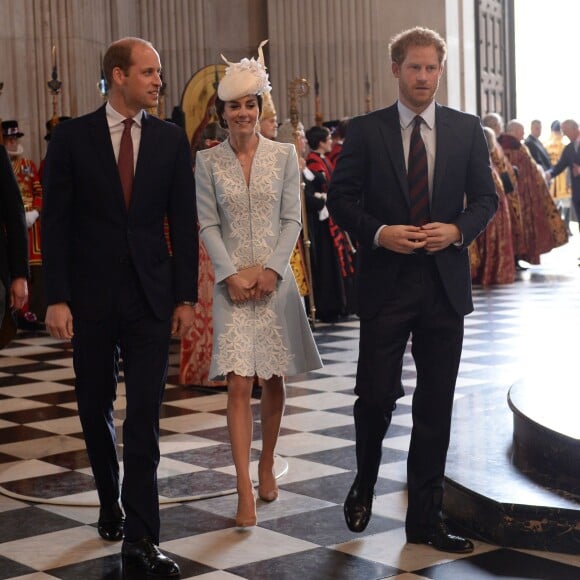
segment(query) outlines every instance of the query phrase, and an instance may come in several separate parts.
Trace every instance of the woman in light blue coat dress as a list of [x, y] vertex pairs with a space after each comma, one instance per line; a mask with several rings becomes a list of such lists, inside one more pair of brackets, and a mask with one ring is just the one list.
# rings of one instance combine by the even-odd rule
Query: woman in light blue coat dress
[[301, 228], [299, 170], [295, 146], [266, 140], [257, 133], [257, 125], [262, 106], [262, 92], [271, 90], [259, 47], [260, 59], [244, 59], [239, 63], [230, 63], [219, 86], [216, 106], [220, 120], [229, 130], [229, 139], [214, 148], [198, 152], [196, 159], [196, 181], [200, 232], [215, 270], [213, 313], [214, 333], [210, 378], [226, 377], [228, 390], [227, 419], [237, 477], [238, 505], [236, 520], [238, 526], [256, 525], [256, 505], [249, 469], [253, 419], [250, 404], [253, 383], [256, 375], [263, 386], [261, 401], [262, 450], [258, 467], [258, 495], [265, 501], [274, 501], [279, 494], [273, 470], [275, 449], [284, 407], [284, 378], [322, 367], [289, 261]]

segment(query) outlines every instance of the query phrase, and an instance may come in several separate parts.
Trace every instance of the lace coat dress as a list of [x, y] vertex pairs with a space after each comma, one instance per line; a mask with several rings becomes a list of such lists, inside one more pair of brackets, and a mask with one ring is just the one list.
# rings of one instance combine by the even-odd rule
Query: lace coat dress
[[[200, 232], [215, 269], [213, 312], [214, 334], [210, 378], [220, 378], [232, 371], [241, 376], [256, 376], [267, 379], [274, 375], [291, 376], [322, 367], [289, 261], [301, 228], [299, 174], [297, 156], [293, 145], [274, 142], [259, 136], [259, 142], [252, 164], [249, 187], [245, 180], [242, 168], [228, 141], [217, 146], [197, 153], [195, 174]], [[224, 279], [240, 270], [256, 264], [273, 269], [279, 276], [276, 290], [264, 301], [233, 304], [229, 297]]]

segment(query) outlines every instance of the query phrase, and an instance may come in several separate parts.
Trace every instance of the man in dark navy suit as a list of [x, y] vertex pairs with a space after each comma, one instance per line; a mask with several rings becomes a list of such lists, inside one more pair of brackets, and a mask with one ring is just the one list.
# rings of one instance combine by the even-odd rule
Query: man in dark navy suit
[[446, 552], [469, 552], [474, 549], [470, 540], [451, 534], [442, 519], [443, 478], [450, 433], [452, 405], [463, 340], [464, 316], [473, 309], [467, 246], [483, 231], [498, 206], [485, 139], [479, 118], [437, 104], [434, 99], [443, 70], [446, 53], [445, 41], [434, 31], [417, 27], [396, 36], [390, 43], [393, 76], [398, 80], [399, 100], [392, 106], [351, 120], [342, 152], [335, 169], [328, 196], [328, 207], [336, 222], [359, 239], [357, 280], [360, 323], [360, 348], [355, 391], [358, 397], [354, 407], [356, 435], [357, 474], [344, 505], [346, 523], [352, 531], [363, 532], [371, 518], [372, 500], [381, 460], [382, 444], [397, 397], [401, 397], [400, 380], [404, 352], [410, 335], [418, 378], [412, 404], [413, 425], [408, 460], [408, 502], [406, 529], [408, 543], [426, 543]]
[[562, 131], [570, 141], [563, 150], [559, 160], [547, 173], [550, 178], [555, 177], [561, 173], [568, 167], [570, 170], [572, 189], [572, 203], [580, 225], [580, 131], [578, 123], [572, 119], [567, 119], [561, 123], [561, 127]]
[[[78, 409], [100, 500], [99, 533], [106, 540], [120, 540], [124, 536], [122, 551], [124, 564], [138, 567], [142, 574], [162, 577], [180, 575], [178, 566], [159, 551], [159, 506], [156, 474], [159, 461], [159, 412], [165, 384], [170, 336], [182, 336], [193, 323], [193, 306], [196, 299], [198, 251], [195, 194], [190, 147], [182, 128], [149, 115], [143, 110], [157, 105], [161, 84], [159, 55], [149, 42], [136, 38], [126, 38], [113, 43], [104, 55], [103, 66], [109, 87], [108, 103], [95, 112], [58, 125], [53, 132], [44, 169], [45, 191], [42, 226], [47, 303], [46, 327], [54, 338], [72, 339]], [[119, 476], [113, 410], [120, 358], [122, 357], [127, 404], [123, 430], [124, 474], [121, 491], [122, 512], [119, 502]], [[168, 218], [172, 252], [170, 256], [164, 234], [164, 218]]]

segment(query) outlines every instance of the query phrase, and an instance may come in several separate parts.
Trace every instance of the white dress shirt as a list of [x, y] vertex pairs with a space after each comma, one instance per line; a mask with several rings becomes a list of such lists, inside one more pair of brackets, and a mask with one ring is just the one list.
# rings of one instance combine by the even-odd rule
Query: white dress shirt
[[[435, 101], [433, 101], [420, 114], [424, 121], [421, 125], [420, 129], [422, 138], [424, 142], [427, 155], [429, 190], [429, 199], [431, 200], [435, 162], [436, 146], [435, 105]], [[414, 120], [417, 113], [412, 111], [399, 100], [397, 106], [399, 114], [401, 134], [406, 168], [408, 169], [408, 160], [410, 145], [411, 134], [413, 129]], [[374, 238], [374, 246], [378, 247], [379, 236], [382, 229], [388, 225], [384, 224], [377, 231]]]
[[[429, 192], [430, 200], [432, 194], [434, 169], [435, 165], [436, 143], [435, 112], [435, 101], [432, 101], [428, 107], [420, 114], [424, 121], [421, 125], [421, 136], [424, 142], [427, 155], [428, 172]], [[411, 135], [413, 130], [414, 120], [417, 115], [398, 100], [397, 106], [399, 113], [400, 124], [406, 168], [408, 169], [408, 161]]]
[[[118, 161], [119, 152], [121, 139], [124, 128], [123, 122], [126, 118], [114, 109], [108, 101], [106, 107], [106, 116], [111, 138], [113, 148], [116, 160]], [[133, 118], [134, 122], [131, 128], [131, 134], [133, 143], [134, 169], [135, 171], [138, 156], [141, 136], [143, 110], [140, 110]]]

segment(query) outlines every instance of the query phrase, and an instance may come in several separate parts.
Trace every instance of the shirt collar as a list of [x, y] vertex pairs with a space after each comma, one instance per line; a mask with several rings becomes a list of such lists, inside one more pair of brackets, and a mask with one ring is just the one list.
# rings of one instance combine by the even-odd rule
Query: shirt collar
[[[106, 112], [107, 120], [109, 127], [113, 127], [122, 124], [126, 117], [125, 117], [115, 110], [111, 104], [107, 100], [106, 107]], [[140, 110], [133, 118], [137, 126], [141, 127], [142, 119], [144, 110]]]
[[[406, 106], [398, 99], [397, 104], [401, 127], [402, 129], [406, 129], [412, 124], [414, 119], [417, 114]], [[435, 122], [435, 109], [436, 107], [434, 99], [420, 114], [429, 129], [433, 129]]]

